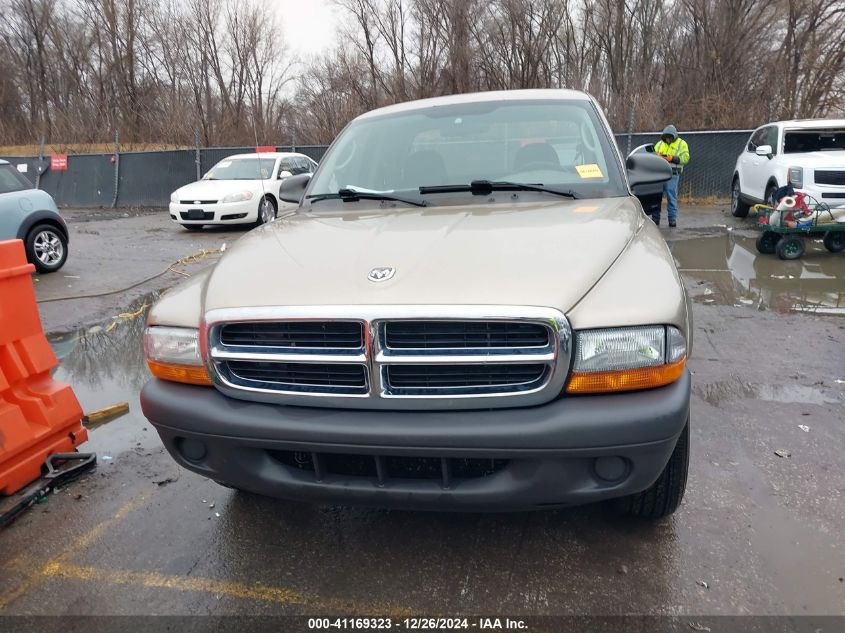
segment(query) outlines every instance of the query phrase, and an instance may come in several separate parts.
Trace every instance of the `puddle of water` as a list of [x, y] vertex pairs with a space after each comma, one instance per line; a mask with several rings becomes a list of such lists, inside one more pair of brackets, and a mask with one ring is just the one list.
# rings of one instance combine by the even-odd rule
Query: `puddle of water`
[[142, 341], [146, 312], [158, 296], [155, 292], [137, 300], [113, 320], [105, 324], [74, 332], [48, 335], [48, 339], [61, 364], [53, 373], [56, 379], [71, 385], [85, 413], [123, 402], [129, 402], [129, 413], [89, 432], [89, 441], [83, 450], [99, 453], [101, 458], [105, 455], [113, 456], [128, 450], [146, 451], [161, 446], [158, 437], [141, 412], [139, 398], [140, 389], [150, 376], [143, 353]]
[[717, 406], [724, 402], [739, 399], [753, 399], [772, 402], [823, 405], [840, 403], [839, 399], [828, 395], [818, 388], [808, 386], [792, 384], [755, 384], [736, 379], [729, 381], [720, 381], [703, 384], [697, 382], [694, 386], [694, 392], [705, 401], [712, 405]]
[[747, 306], [761, 310], [770, 310], [782, 313], [795, 312], [845, 316], [845, 254], [831, 254], [814, 240], [806, 240], [807, 252], [801, 260], [783, 261], [772, 255], [759, 255], [756, 249], [754, 237], [747, 237], [728, 232], [721, 236], [672, 241], [669, 244], [681, 272], [704, 282], [700, 291], [693, 290], [692, 295], [696, 301], [707, 304]]

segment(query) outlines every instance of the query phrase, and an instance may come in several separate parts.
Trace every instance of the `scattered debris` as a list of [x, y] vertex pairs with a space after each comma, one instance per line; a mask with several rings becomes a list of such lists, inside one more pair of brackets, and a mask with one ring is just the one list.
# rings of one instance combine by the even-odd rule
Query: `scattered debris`
[[88, 413], [83, 418], [82, 423], [89, 429], [93, 429], [124, 415], [129, 412], [129, 403], [123, 402]]
[[215, 503], [213, 502], [211, 502], [208, 507], [210, 508], [208, 509], [213, 509], [215, 507]]
[[745, 305], [750, 305], [754, 303], [753, 300], [749, 299], [742, 299], [741, 297], [740, 302]]
[[155, 481], [154, 479], [153, 483], [160, 487], [162, 487], [175, 482], [179, 479], [172, 477], [168, 477], [166, 478], [161, 480]]
[[79, 493], [75, 495], [74, 498], [77, 501], [81, 500], [85, 497], [80, 493]]
[[221, 246], [220, 250], [221, 252], [225, 252], [227, 247], [227, 244], [225, 243]]
[[787, 458], [791, 457], [791, 453], [789, 450], [785, 449], [775, 449], [774, 454], [782, 458]]
[[708, 288], [705, 288], [704, 293], [704, 295], [712, 295], [713, 293], [712, 289]]
[[840, 379], [836, 379], [835, 382], [839, 384], [845, 384], [845, 380]]
[[219, 518], [220, 516], [219, 512], [216, 512], [214, 513], [216, 518]]
[[810, 429], [810, 427], [802, 424], [803, 425], [798, 425], [798, 428], [805, 432], [805, 433], [809, 433]]
[[623, 564], [617, 569], [618, 573], [623, 575], [628, 573], [629, 570], [627, 566]]
[[706, 581], [700, 580], [698, 580], [697, 583], [700, 586], [706, 589], [709, 589], [709, 585]]
[[692, 630], [707, 633], [711, 631], [711, 628], [700, 624], [696, 622], [689, 622], [689, 626]]
[[72, 279], [81, 279], [81, 277], [76, 275], [64, 275], [65, 278]]
[[109, 455], [105, 455], [102, 457], [103, 461], [112, 461], [113, 459], [113, 457]]

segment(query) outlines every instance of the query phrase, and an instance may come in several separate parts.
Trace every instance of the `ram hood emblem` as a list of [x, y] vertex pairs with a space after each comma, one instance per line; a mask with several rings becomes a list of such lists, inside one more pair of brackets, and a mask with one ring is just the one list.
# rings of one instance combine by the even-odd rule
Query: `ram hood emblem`
[[392, 267], [378, 267], [371, 270], [368, 275], [368, 279], [372, 282], [380, 282], [389, 280], [395, 275], [396, 269]]

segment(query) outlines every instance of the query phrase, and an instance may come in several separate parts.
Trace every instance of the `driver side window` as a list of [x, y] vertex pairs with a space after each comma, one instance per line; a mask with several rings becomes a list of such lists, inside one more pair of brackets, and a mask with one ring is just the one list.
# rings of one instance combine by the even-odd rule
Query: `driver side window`
[[755, 152], [758, 146], [766, 144], [765, 139], [767, 130], [766, 126], [755, 131], [752, 135], [748, 143], [747, 148], [747, 152]]

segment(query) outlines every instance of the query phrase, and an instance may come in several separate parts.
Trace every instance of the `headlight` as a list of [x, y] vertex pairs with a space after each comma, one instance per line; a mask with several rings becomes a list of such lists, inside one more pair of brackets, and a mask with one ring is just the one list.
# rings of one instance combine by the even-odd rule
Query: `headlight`
[[660, 326], [585, 330], [576, 332], [574, 353], [575, 357], [573, 371], [566, 389], [567, 393], [595, 393], [646, 389], [665, 385], [675, 381], [683, 374], [686, 361], [686, 342], [684, 336], [677, 328]]
[[241, 202], [251, 200], [253, 197], [253, 193], [250, 191], [242, 191], [237, 193], [229, 194], [222, 198], [221, 202], [226, 203]]
[[179, 193], [175, 191], [171, 194], [170, 201], [174, 203], [178, 203], [179, 199], [178, 195], [176, 194]]
[[790, 167], [788, 171], [788, 182], [795, 188], [803, 188], [803, 167]]
[[159, 326], [147, 327], [144, 334], [144, 346], [149, 368], [153, 375], [164, 380], [202, 385], [210, 385], [211, 381], [201, 358], [199, 347], [199, 333], [197, 329]]

